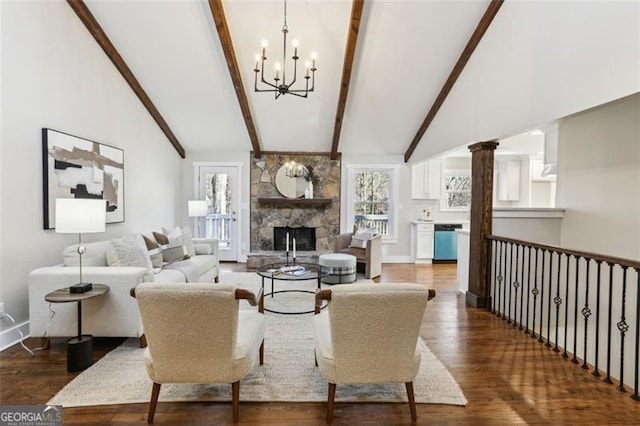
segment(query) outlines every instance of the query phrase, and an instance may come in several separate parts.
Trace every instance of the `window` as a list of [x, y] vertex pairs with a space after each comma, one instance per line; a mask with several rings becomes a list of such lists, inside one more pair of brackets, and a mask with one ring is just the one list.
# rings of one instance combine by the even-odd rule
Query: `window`
[[395, 239], [397, 228], [395, 221], [394, 209], [397, 204], [396, 198], [398, 192], [396, 188], [397, 182], [397, 167], [391, 166], [347, 165], [348, 173], [348, 220], [347, 225], [350, 230], [354, 225], [359, 229], [373, 228], [383, 235], [383, 239], [387, 241]]
[[464, 170], [446, 170], [443, 174], [443, 188], [444, 190], [442, 200], [442, 210], [465, 210], [469, 208], [471, 204], [471, 177], [468, 171]]

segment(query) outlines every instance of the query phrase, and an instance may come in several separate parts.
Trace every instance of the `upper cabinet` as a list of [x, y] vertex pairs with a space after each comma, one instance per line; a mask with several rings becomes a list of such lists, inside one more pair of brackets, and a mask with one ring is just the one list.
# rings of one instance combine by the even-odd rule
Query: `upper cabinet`
[[500, 201], [518, 201], [520, 197], [520, 161], [516, 160], [497, 160], [497, 179], [498, 183], [497, 190], [497, 199]]
[[435, 159], [424, 162], [418, 163], [412, 165], [412, 176], [411, 187], [412, 199], [440, 199], [441, 193], [442, 160], [438, 159]]

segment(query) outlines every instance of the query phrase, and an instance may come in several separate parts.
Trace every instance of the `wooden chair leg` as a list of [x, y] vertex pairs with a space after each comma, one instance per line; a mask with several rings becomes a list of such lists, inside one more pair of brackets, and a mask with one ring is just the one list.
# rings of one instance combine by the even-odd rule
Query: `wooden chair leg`
[[233, 417], [233, 422], [237, 424], [239, 417], [239, 381], [235, 381], [237, 382], [232, 383], [232, 397]]
[[260, 365], [263, 365], [264, 363], [264, 340], [263, 340], [260, 347], [259, 353], [259, 357]]
[[139, 347], [141, 348], [145, 348], [147, 347], [147, 343], [146, 336], [145, 334], [142, 334], [139, 339]]
[[410, 408], [412, 421], [416, 421], [417, 420], [417, 416], [416, 407], [413, 388], [413, 383], [411, 382], [406, 382], [405, 384], [408, 397], [408, 400]]
[[331, 424], [333, 415], [334, 403], [336, 384], [332, 383], [329, 383], [328, 390], [327, 416], [326, 420], [327, 424]]
[[151, 397], [149, 406], [147, 423], [153, 423], [153, 420], [156, 407], [160, 389], [161, 385], [162, 384], [156, 383], [154, 382], [153, 384]]

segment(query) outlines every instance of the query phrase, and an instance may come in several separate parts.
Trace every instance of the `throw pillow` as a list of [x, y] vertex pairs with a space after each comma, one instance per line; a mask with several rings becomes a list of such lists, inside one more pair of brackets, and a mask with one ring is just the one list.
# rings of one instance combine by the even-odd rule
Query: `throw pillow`
[[[183, 228], [177, 227], [171, 230], [163, 227], [163, 231], [167, 236], [170, 245], [172, 246], [183, 245], [186, 253], [185, 260], [192, 256], [195, 256], [195, 251], [193, 248], [193, 243], [190, 231], [188, 227]], [[189, 243], [191, 246], [191, 250], [189, 250]]]
[[368, 240], [376, 236], [378, 232], [374, 229], [368, 229], [364, 230], [358, 230], [353, 234], [352, 239], [348, 247], [357, 248], [366, 248]]
[[194, 244], [194, 248], [196, 255], [210, 255], [213, 253], [211, 245], [207, 244]]
[[192, 257], [196, 255], [193, 239], [190, 228], [188, 226], [182, 228], [183, 239], [184, 243], [187, 253], [190, 257]]
[[154, 230], [153, 235], [155, 239], [159, 245], [165, 245], [169, 244], [169, 240], [166, 234], [156, 232]]
[[185, 248], [183, 245], [170, 246], [162, 246], [162, 253], [163, 261], [167, 264], [186, 259], [188, 259]]
[[161, 270], [163, 262], [163, 258], [162, 251], [158, 243], [147, 236], [143, 235], [143, 238], [150, 257], [154, 273], [158, 273]]
[[135, 235], [126, 235], [121, 239], [115, 239], [111, 241], [106, 250], [107, 262], [108, 266], [121, 266], [144, 267], [152, 270], [153, 266], [150, 258], [146, 250], [146, 246], [140, 234]]

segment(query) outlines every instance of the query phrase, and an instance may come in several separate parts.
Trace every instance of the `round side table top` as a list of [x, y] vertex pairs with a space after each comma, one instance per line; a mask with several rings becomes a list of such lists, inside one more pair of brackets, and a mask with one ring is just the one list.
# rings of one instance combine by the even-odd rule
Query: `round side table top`
[[69, 287], [56, 290], [47, 294], [45, 300], [52, 303], [77, 302], [99, 296], [109, 292], [110, 289], [108, 285], [102, 284], [92, 284], [92, 290], [82, 293], [70, 293]]

